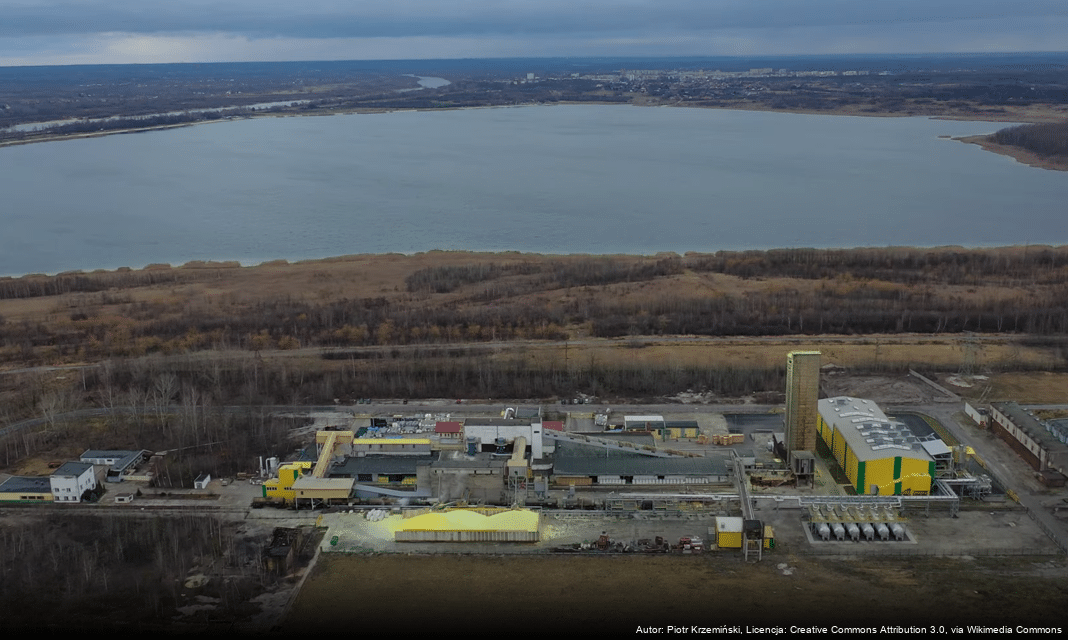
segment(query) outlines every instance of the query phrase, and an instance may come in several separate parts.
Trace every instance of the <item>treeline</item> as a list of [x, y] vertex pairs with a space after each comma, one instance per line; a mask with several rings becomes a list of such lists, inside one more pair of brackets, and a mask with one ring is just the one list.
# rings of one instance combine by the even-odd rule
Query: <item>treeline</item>
[[589, 302], [582, 305], [591, 318], [591, 333], [598, 337], [620, 337], [630, 335], [691, 335], [732, 336], [903, 333], [1011, 332], [1047, 335], [1068, 332], [1068, 309], [1059, 302], [1068, 294], [1068, 287], [1059, 287], [1047, 298], [1024, 294], [996, 300], [974, 300], [956, 296], [938, 297], [927, 291], [910, 292], [907, 288], [861, 283], [823, 286], [814, 291], [783, 289], [762, 295], [693, 297], [665, 296], [642, 302]]
[[220, 276], [217, 269], [173, 269], [169, 268], [136, 270], [121, 268], [117, 270], [97, 273], [65, 273], [54, 276], [26, 276], [18, 278], [0, 278], [0, 300], [52, 296], [74, 293], [90, 293], [163, 284], [177, 284]]
[[[772, 250], [657, 257], [507, 259], [427, 267], [421, 258], [405, 277], [393, 275], [399, 286], [380, 288], [378, 297], [331, 297], [325, 288], [316, 295], [249, 295], [220, 268], [170, 269], [0, 279], [0, 297], [58, 296], [56, 308], [33, 318], [0, 318], [0, 362], [25, 363], [238, 349], [256, 351], [318, 347], [438, 345], [517, 340], [563, 340], [576, 334], [609, 337], [632, 335], [740, 335], [1003, 332], [1049, 335], [1068, 332], [1068, 248], [1019, 248], [986, 250], [936, 249]], [[139, 295], [135, 290], [181, 283], [186, 286]], [[210, 280], [212, 295], [201, 295], [198, 283]]]
[[[291, 298], [260, 300], [207, 314], [203, 308], [174, 310], [168, 302], [128, 302], [116, 305], [118, 313], [101, 316], [87, 308], [92, 304], [122, 302], [119, 292], [103, 291], [108, 300], [86, 301], [86, 309], [73, 308], [65, 322], [54, 324], [23, 322], [0, 323], [0, 345], [8, 347], [8, 358], [23, 358], [38, 348], [47, 348], [62, 356], [107, 357], [139, 356], [155, 352], [169, 354], [210, 349], [247, 349], [256, 351], [317, 346], [329, 347], [452, 343], [527, 339], [560, 340], [568, 338], [567, 324], [592, 320], [581, 308], [534, 304], [521, 296], [532, 292], [562, 288], [648, 281], [682, 272], [681, 262], [677, 257], [633, 264], [622, 260], [595, 259], [547, 264], [489, 264], [421, 269], [407, 278], [405, 285], [416, 291], [449, 292], [468, 284], [520, 274], [525, 277], [503, 290], [494, 285], [472, 295], [471, 304], [455, 305], [424, 304], [420, 299], [395, 300], [386, 297], [336, 300], [321, 303]], [[40, 280], [20, 279], [6, 282], [12, 295], [61, 290], [89, 291], [129, 276], [128, 286], [187, 281], [206, 276], [198, 270], [182, 271], [168, 270], [82, 276]]]
[[48, 383], [48, 375], [26, 374], [10, 377], [0, 412], [0, 464], [9, 467], [26, 458], [75, 456], [85, 449], [145, 449], [170, 452], [156, 460], [154, 487], [161, 489], [191, 487], [194, 479], [205, 472], [220, 478], [255, 470], [257, 458], [292, 454], [295, 432], [306, 427], [308, 420], [273, 414], [271, 407], [353, 404], [361, 398], [570, 398], [579, 393], [606, 398], [661, 399], [691, 388], [726, 398], [782, 389], [784, 372], [780, 365], [742, 365], [726, 362], [703, 365], [641, 364], [616, 358], [608, 362], [589, 356], [567, 358], [563, 353], [550, 360], [535, 362], [528, 356], [496, 357], [477, 352], [446, 356], [412, 349], [377, 359], [316, 362], [250, 358], [203, 358], [166, 362], [156, 358], [118, 359], [82, 371], [78, 378], [59, 385]]
[[257, 351], [317, 346], [357, 346], [453, 343], [524, 339], [566, 339], [565, 316], [559, 309], [519, 302], [479, 308], [422, 306], [409, 303], [393, 303], [380, 298], [336, 301], [324, 304], [292, 300], [261, 301], [213, 313], [191, 308], [176, 313], [165, 303], [133, 302], [119, 305], [119, 314], [99, 316], [92, 312], [74, 310], [60, 323], [0, 321], [0, 359], [29, 361], [35, 351], [43, 350], [60, 357], [114, 357], [139, 356], [154, 353], [171, 354], [213, 349], [244, 349]]
[[[204, 472], [221, 478], [248, 471], [256, 457], [289, 454], [290, 431], [305, 424], [304, 419], [277, 417], [260, 409], [260, 404], [303, 403], [302, 376], [289, 376], [283, 364], [266, 377], [262, 363], [227, 364], [216, 361], [209, 366], [165, 369], [151, 359], [108, 361], [100, 367], [86, 368], [75, 386], [42, 385], [40, 379], [28, 374], [4, 392], [0, 422], [0, 464], [7, 465], [77, 442], [78, 450], [66, 453], [75, 456], [86, 448], [168, 451], [157, 470], [156, 482], [160, 487], [191, 488], [195, 478]], [[4, 430], [21, 424], [20, 428]]]
[[933, 249], [899, 248], [846, 249], [779, 249], [764, 251], [721, 251], [714, 254], [686, 254], [684, 266], [695, 271], [722, 273], [746, 278], [769, 277], [786, 277], [825, 280], [849, 279], [879, 281], [915, 285], [994, 285], [1017, 286], [1031, 284], [1068, 284], [1068, 247], [1018, 247], [994, 249], [937, 248]]
[[423, 268], [405, 277], [406, 290], [410, 292], [450, 293], [465, 285], [492, 280], [511, 275], [522, 275], [541, 272], [544, 267], [535, 263], [478, 263], [469, 265], [450, 265]]
[[992, 138], [995, 143], [1023, 148], [1045, 156], [1068, 156], [1068, 121], [1059, 123], [1035, 124], [1022, 125], [1003, 129], [993, 134]]
[[[209, 516], [170, 516], [154, 514], [150, 517], [53, 514], [8, 518], [0, 530], [0, 596], [5, 604], [3, 625], [7, 629], [109, 629], [114, 627], [167, 630], [183, 604], [183, 581], [194, 566], [204, 573], [214, 573], [216, 578], [196, 593], [218, 599], [211, 613], [198, 616], [197, 622], [231, 623], [248, 615], [247, 598], [273, 579], [261, 570], [260, 545], [244, 541], [231, 527]], [[40, 605], [47, 600], [47, 613]]]
[[465, 285], [494, 280], [513, 275], [537, 275], [538, 277], [526, 279], [516, 290], [528, 293], [539, 290], [588, 286], [601, 286], [623, 282], [639, 282], [682, 273], [684, 269], [682, 259], [676, 256], [656, 260], [605, 258], [593, 257], [581, 259], [514, 263], [481, 263], [460, 266], [450, 265], [420, 269], [405, 279], [406, 287], [409, 292], [427, 292], [444, 293], [454, 291]]
[[569, 398], [578, 393], [610, 398], [660, 398], [693, 388], [729, 398], [782, 388], [784, 372], [780, 365], [740, 365], [726, 362], [703, 365], [654, 365], [560, 354], [554, 359], [534, 363], [529, 356], [495, 357], [476, 352], [443, 356], [424, 350], [408, 350], [373, 359], [316, 362], [245, 358], [240, 359], [208, 358], [167, 362], [151, 358], [119, 359], [86, 370], [76, 385], [59, 390], [22, 383], [16, 393], [8, 393], [0, 420], [0, 430], [27, 418], [44, 417], [34, 426], [0, 436], [0, 463], [7, 465], [76, 441], [79, 448], [170, 450], [156, 478], [161, 487], [190, 487], [195, 476], [206, 472], [220, 478], [253, 469], [257, 457], [288, 454], [291, 433], [307, 421], [271, 415], [269, 407], [353, 404], [360, 398]]
[[[936, 248], [785, 249], [740, 251], [720, 251], [713, 254], [694, 253], [661, 259], [592, 257], [568, 260], [532, 260], [524, 262], [485, 262], [466, 265], [447, 265], [418, 269], [404, 279], [406, 290], [413, 293], [449, 293], [468, 285], [521, 275], [538, 277], [524, 280], [523, 293], [554, 287], [598, 286], [622, 282], [637, 282], [680, 273], [686, 270], [722, 273], [746, 278], [787, 277], [810, 279], [863, 279], [910, 284], [993, 284], [1004, 285], [1068, 283], [1068, 247], [1015, 247], [991, 249]], [[240, 266], [236, 263], [207, 263], [196, 268], [130, 270], [125, 268], [110, 272], [84, 273], [0, 278], [0, 299], [36, 297], [223, 278], [226, 268]]]

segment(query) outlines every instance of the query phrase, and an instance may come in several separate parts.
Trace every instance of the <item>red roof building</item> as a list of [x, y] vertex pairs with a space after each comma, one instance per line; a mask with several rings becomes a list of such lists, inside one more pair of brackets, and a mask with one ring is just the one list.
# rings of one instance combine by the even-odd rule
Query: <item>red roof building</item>
[[462, 433], [462, 424], [457, 421], [448, 421], [444, 422], [437, 422], [435, 428], [435, 434], [451, 434], [458, 435]]

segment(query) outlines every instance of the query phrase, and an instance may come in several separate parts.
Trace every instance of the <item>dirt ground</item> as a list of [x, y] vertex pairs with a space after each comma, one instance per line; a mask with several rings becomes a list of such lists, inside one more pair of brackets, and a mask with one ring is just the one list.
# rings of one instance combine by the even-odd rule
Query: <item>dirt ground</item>
[[[1014, 401], [1022, 403], [1047, 404], [1064, 404], [1068, 398], [1068, 375], [1061, 373], [1035, 371], [1014, 373], [992, 373], [981, 376], [941, 376], [937, 383], [964, 399], [975, 402]], [[821, 388], [829, 397], [844, 395], [871, 399], [881, 404], [924, 404], [947, 401], [948, 397], [911, 376], [864, 376], [847, 374], [825, 373], [821, 378]]]
[[823, 375], [821, 379], [821, 388], [828, 397], [845, 396], [867, 398], [881, 404], [924, 404], [932, 402], [933, 398], [944, 395], [914, 378], [902, 376], [843, 376]]
[[638, 626], [805, 625], [946, 625], [957, 624], [1063, 626], [1068, 580], [1063, 559], [917, 559], [913, 561], [839, 560], [784, 557], [748, 564], [737, 556], [612, 556], [590, 557], [534, 556], [484, 556], [328, 555], [321, 558], [282, 627], [284, 632], [351, 631], [518, 633], [525, 635], [558, 631], [633, 634]]

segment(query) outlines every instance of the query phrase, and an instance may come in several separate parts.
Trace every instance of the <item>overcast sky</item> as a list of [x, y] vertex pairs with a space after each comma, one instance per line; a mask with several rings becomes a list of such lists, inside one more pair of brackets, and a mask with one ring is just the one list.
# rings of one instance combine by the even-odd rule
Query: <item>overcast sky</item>
[[9, 0], [0, 0], [0, 66], [24, 65], [183, 62], [575, 56], [694, 55], [736, 55], [1068, 51], [1068, 0], [465, 0]]

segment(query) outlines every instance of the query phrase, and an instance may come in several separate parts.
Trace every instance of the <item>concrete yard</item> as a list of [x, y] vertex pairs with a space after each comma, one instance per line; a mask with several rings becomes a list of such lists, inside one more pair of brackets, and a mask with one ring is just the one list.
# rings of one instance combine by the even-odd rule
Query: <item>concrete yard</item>
[[[905, 527], [908, 533], [907, 541], [841, 542], [813, 541], [802, 520], [803, 511], [797, 508], [776, 508], [772, 502], [758, 500], [755, 516], [774, 528], [776, 548], [765, 557], [772, 559], [786, 555], [876, 556], [895, 555], [970, 556], [1056, 554], [1059, 550], [1022, 509], [997, 505], [993, 510], [977, 509], [962, 510], [955, 519], [943, 511], [906, 513]], [[554, 548], [596, 540], [604, 532], [614, 541], [631, 543], [660, 536], [674, 544], [683, 536], [704, 538], [710, 550], [714, 542], [709, 535], [709, 529], [714, 526], [714, 513], [694, 511], [680, 518], [642, 511], [625, 515], [575, 511], [551, 511], [542, 513], [539, 530], [541, 540], [536, 543], [425, 543], [395, 542], [393, 535], [402, 520], [398, 514], [378, 522], [370, 522], [359, 512], [325, 514], [320, 525], [327, 527], [321, 546], [321, 551], [336, 553], [411, 553], [424, 554], [459, 553], [514, 554], [551, 553]], [[738, 550], [711, 550], [712, 555], [741, 556]], [[339, 538], [336, 546], [329, 543], [335, 534]]]

